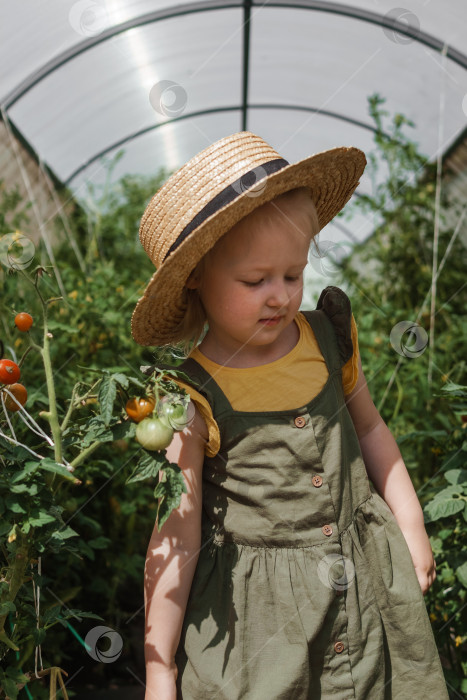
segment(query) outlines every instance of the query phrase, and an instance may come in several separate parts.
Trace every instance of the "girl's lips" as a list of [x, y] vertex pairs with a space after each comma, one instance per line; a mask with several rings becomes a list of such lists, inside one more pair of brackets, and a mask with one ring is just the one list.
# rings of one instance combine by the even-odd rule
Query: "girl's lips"
[[280, 316], [275, 316], [277, 317], [273, 317], [262, 319], [260, 319], [260, 322], [266, 325], [275, 325], [281, 321], [282, 317]]

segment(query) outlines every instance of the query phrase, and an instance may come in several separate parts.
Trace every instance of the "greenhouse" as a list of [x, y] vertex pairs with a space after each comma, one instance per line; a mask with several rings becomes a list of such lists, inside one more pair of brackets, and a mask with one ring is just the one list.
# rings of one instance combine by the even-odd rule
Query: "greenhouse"
[[198, 0], [21, 0], [0, 5], [0, 698], [84, 700], [309, 699], [467, 698], [467, 380], [466, 376], [467, 118], [467, 10], [463, 0], [407, 0], [402, 8], [384, 0]]

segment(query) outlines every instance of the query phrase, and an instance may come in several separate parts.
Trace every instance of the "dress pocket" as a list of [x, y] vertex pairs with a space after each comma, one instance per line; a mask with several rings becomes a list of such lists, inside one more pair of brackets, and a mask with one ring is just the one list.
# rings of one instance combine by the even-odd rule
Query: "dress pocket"
[[378, 604], [381, 609], [423, 601], [423, 597], [408, 546], [401, 530], [394, 515], [384, 500], [376, 492], [364, 504], [361, 514], [366, 524], [361, 530], [361, 545], [368, 563]]

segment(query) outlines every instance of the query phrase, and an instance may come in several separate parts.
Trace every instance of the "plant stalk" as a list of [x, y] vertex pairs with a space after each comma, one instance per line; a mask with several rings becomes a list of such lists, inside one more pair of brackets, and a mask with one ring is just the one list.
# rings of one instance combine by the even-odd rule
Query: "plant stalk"
[[93, 442], [90, 446], [86, 448], [80, 453], [77, 456], [69, 465], [74, 468], [79, 465], [99, 447], [103, 442], [96, 440], [98, 441]]
[[50, 346], [47, 321], [48, 311], [47, 306], [41, 297], [43, 308], [44, 320], [43, 346], [41, 351], [46, 379], [47, 389], [49, 401], [49, 410], [45, 415], [49, 422], [54, 443], [54, 458], [57, 463], [62, 464], [62, 444], [60, 424], [58, 417], [56, 397], [52, 366], [50, 355]]

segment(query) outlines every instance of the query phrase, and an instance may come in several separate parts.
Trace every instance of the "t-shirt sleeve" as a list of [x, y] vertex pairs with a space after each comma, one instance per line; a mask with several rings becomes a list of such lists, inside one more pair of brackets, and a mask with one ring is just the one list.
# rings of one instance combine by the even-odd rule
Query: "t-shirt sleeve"
[[196, 407], [199, 411], [205, 422], [208, 430], [208, 440], [205, 447], [205, 455], [209, 457], [214, 457], [220, 449], [220, 432], [217, 423], [214, 418], [212, 412], [209, 402], [198, 391], [188, 384], [178, 379], [176, 381], [179, 386], [186, 390]]
[[358, 333], [356, 323], [352, 313], [351, 322], [351, 337], [353, 345], [353, 353], [351, 358], [347, 362], [342, 369], [342, 378], [344, 393], [346, 396], [354, 389], [358, 378], [358, 359], [359, 355], [358, 340]]

